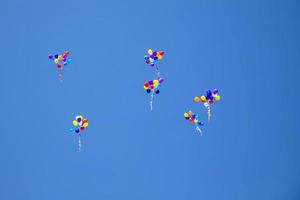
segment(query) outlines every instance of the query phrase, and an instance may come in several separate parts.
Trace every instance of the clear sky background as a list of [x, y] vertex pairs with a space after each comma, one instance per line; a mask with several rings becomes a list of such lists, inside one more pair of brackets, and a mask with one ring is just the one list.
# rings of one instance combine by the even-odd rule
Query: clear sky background
[[[278, 200], [295, 200], [300, 198], [300, 134], [299, 117], [300, 12], [300, 2], [296, 0], [273, 0], [225, 1], [221, 0], [149, 1], [54, 0], [50, 1], [32, 0], [9, 0], [1, 2], [0, 11], [1, 32], [0, 37], [1, 78], [0, 119], [0, 200], [7, 200], [167, 200]], [[214, 87], [219, 89], [222, 100], [212, 108], [213, 116], [210, 124], [204, 127], [204, 136], [199, 136], [192, 125], [183, 118], [183, 113], [190, 109], [197, 111], [202, 119], [206, 120], [206, 112], [203, 105], [193, 103], [193, 98]], [[155, 72], [142, 60], [148, 48], [166, 51], [165, 57], [160, 63], [162, 76], [166, 79], [160, 93], [155, 99], [153, 112], [149, 111], [149, 97], [143, 89], [143, 82], [155, 78]], [[64, 69], [64, 79], [62, 83], [58, 80], [56, 66], [47, 59], [48, 53], [59, 53], [65, 50], [70, 50], [73, 63]], [[83, 135], [82, 153], [77, 150], [77, 136], [68, 132], [77, 113], [89, 117], [90, 125]]]

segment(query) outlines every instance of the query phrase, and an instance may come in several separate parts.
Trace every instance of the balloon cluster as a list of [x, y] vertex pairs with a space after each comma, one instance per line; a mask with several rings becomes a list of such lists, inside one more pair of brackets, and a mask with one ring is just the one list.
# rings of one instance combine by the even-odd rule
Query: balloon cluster
[[162, 78], [157, 79], [159, 80], [155, 79], [157, 80], [149, 80], [149, 81], [144, 83], [144, 88], [148, 94], [149, 93], [154, 92], [155, 94], [159, 94], [160, 92], [160, 84], [163, 83], [164, 79]]
[[219, 94], [218, 89], [214, 89], [213, 91], [209, 90], [206, 91], [206, 95], [204, 97], [204, 95], [200, 97], [196, 97], [195, 96], [194, 101], [197, 103], [201, 101], [205, 105], [203, 106], [208, 107], [214, 103], [214, 101], [220, 101], [221, 98]]
[[64, 66], [71, 63], [71, 59], [67, 57], [70, 55], [69, 51], [65, 51], [63, 55], [59, 54], [51, 55], [53, 54], [48, 55], [48, 58], [51, 60], [56, 64], [59, 69], [63, 67], [61, 66]]
[[164, 55], [164, 51], [153, 51], [150, 49], [149, 48], [148, 53], [150, 55], [145, 55], [144, 58], [146, 63], [149, 64], [150, 64], [151, 67], [154, 67], [157, 60], [161, 60], [162, 59]]
[[204, 123], [199, 121], [199, 116], [195, 114], [191, 111], [189, 111], [185, 113], [184, 114], [185, 119], [200, 126], [204, 126]]
[[74, 121], [73, 119], [73, 126], [76, 128], [70, 128], [70, 132], [75, 133], [73, 132], [78, 133], [79, 133], [87, 128], [89, 124], [88, 123], [88, 119], [84, 118], [82, 117], [84, 116], [78, 115], [80, 116], [76, 116], [75, 119]]

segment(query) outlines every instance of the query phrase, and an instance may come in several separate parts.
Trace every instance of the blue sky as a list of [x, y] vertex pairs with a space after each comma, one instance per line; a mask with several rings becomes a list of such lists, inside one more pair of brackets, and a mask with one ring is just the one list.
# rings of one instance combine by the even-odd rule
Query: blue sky
[[[254, 200], [299, 199], [300, 170], [299, 145], [300, 138], [298, 94], [300, 53], [299, 2], [295, 0], [209, 1], [123, 1], [67, 0], [39, 1], [35, 0], [21, 1], [12, 0], [0, 3], [1, 31], [1, 77], [0, 82], [1, 94], [0, 158], [0, 199], [7, 200], [99, 199], [112, 200], [126, 199], [131, 200], [188, 200], [203, 199]], [[202, 119], [206, 118], [205, 108], [193, 102], [194, 96], [200, 95], [210, 88], [218, 88], [223, 99], [213, 109], [212, 122], [204, 127], [204, 136], [197, 135], [193, 126], [183, 118], [183, 113], [190, 109], [197, 111]], [[155, 73], [144, 62], [143, 58], [148, 48], [166, 51], [164, 59], [160, 62], [161, 73], [165, 81], [154, 103], [154, 110], [149, 112], [149, 98], [143, 89], [143, 82], [155, 78]], [[64, 69], [64, 79], [62, 83], [58, 81], [56, 67], [46, 58], [49, 53], [63, 52], [70, 50], [73, 63]], [[68, 131], [76, 114], [81, 114], [90, 119], [89, 127], [83, 134], [83, 148], [81, 154], [77, 150], [77, 137]]]

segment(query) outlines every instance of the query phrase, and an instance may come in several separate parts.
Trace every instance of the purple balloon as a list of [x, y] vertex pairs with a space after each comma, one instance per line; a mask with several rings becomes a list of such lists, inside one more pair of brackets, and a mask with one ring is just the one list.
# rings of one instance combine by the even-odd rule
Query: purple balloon
[[76, 120], [79, 122], [81, 122], [81, 118], [80, 117]]
[[159, 83], [165, 82], [164, 81], [164, 79], [163, 78], [159, 78]]
[[218, 94], [218, 89], [214, 89], [213, 92], [213, 94]]
[[53, 59], [53, 55], [51, 54], [49, 54], [48, 57], [49, 59]]
[[155, 67], [153, 66], [156, 64], [152, 63], [150, 65], [151, 67]]
[[153, 85], [153, 81], [151, 80], [148, 81], [149, 85]]
[[157, 52], [155, 50], [152, 55], [157, 56]]

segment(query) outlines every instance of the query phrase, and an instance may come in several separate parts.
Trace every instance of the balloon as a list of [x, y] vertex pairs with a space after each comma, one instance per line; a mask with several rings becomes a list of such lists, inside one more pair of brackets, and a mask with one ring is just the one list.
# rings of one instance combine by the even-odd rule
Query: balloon
[[156, 90], [155, 93], [158, 94], [160, 93], [160, 90]]
[[61, 60], [63, 60], [63, 56], [61, 55], [59, 55], [58, 59]]
[[149, 56], [145, 55], [144, 58], [146, 60], [150, 59], [149, 58]]
[[148, 51], [149, 56], [150, 54], [151, 56], [153, 52], [150, 48]]
[[144, 89], [146, 90], [150, 87], [146, 87], [144, 84]]
[[57, 59], [58, 58], [58, 54], [57, 53], [54, 57]]
[[80, 128], [81, 132], [82, 131], [86, 128], [82, 126]]
[[200, 97], [202, 102], [206, 102], [206, 97], [204, 96], [202, 96]]
[[188, 117], [190, 115], [188, 113], [184, 113], [184, 117]]
[[68, 130], [73, 133], [75, 131], [73, 130], [75, 129], [71, 128]]
[[160, 83], [159, 82], [158, 80], [154, 80], [153, 82], [154, 86], [156, 86]]
[[53, 55], [51, 54], [49, 54], [48, 57], [49, 59], [53, 59]]
[[164, 51], [160, 51], [160, 54], [163, 58], [164, 54]]
[[220, 101], [221, 98], [218, 94], [215, 98], [216, 101]]
[[83, 127], [88, 127], [89, 123], [88, 125], [88, 122], [85, 122], [83, 125]]
[[57, 64], [58, 63], [58, 59], [56, 59], [53, 61]]
[[198, 123], [198, 120], [196, 119], [195, 118], [194, 123]]
[[77, 119], [78, 122], [81, 122], [82, 119], [79, 117]]
[[213, 94], [218, 94], [218, 89], [214, 89], [213, 92]]
[[74, 119], [73, 124], [74, 126], [78, 126], [78, 122], [75, 120]]
[[150, 86], [153, 85], [153, 81], [151, 80], [148, 81], [148, 82]]
[[78, 129], [76, 129], [75, 132], [78, 133], [81, 131]]
[[191, 111], [189, 111], [188, 114], [191, 115], [194, 113]]
[[209, 105], [208, 102], [205, 102], [204, 105], [206, 107], [210, 106]]
[[164, 79], [163, 78], [159, 78], [159, 83], [163, 83], [164, 81]]
[[147, 93], [150, 93], [151, 91], [151, 89], [147, 89]]
[[194, 100], [195, 102], [199, 102], [200, 100], [200, 98], [199, 97], [195, 97]]

